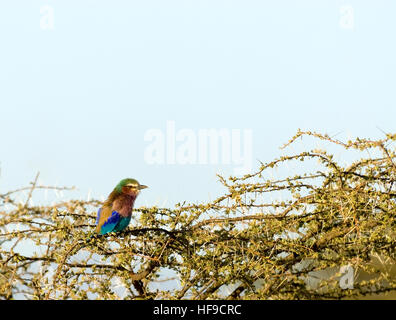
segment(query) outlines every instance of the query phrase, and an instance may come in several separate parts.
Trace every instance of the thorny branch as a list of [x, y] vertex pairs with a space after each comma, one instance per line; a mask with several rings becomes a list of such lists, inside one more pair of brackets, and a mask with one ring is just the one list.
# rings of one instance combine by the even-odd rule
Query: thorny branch
[[[134, 210], [132, 225], [125, 232], [101, 236], [93, 235], [97, 208], [102, 204], [97, 200], [60, 200], [53, 204], [33, 206], [30, 201], [38, 190], [69, 190], [69, 188], [38, 185], [38, 173], [30, 186], [0, 194], [0, 298], [7, 299], [137, 299], [217, 299], [336, 299], [376, 294], [390, 294], [396, 291], [395, 268], [396, 227], [395, 150], [389, 147], [396, 139], [396, 135], [387, 134], [382, 140], [357, 139], [353, 141], [343, 142], [318, 133], [299, 131], [284, 147], [308, 136], [337, 147], [359, 151], [366, 156], [347, 165], [339, 164], [331, 153], [321, 150], [312, 150], [282, 157], [261, 165], [256, 172], [241, 177], [219, 178], [226, 191], [212, 202], [196, 204], [179, 203], [174, 208], [142, 207]], [[309, 164], [293, 175], [274, 179], [265, 178], [275, 169], [291, 162]], [[340, 288], [340, 266], [352, 265], [356, 281], [352, 289]], [[25, 202], [17, 201], [21, 193], [29, 191]], [[153, 283], [162, 283], [162, 277], [168, 279], [160, 289], [153, 287]], [[368, 149], [377, 156], [366, 157]], [[166, 286], [172, 280], [174, 290]]]

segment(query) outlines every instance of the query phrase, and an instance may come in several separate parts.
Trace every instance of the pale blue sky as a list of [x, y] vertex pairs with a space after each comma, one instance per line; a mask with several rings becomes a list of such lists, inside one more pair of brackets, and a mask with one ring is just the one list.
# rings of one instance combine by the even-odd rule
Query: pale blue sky
[[[395, 1], [286, 0], [258, 1], [181, 0], [109, 1], [78, 0], [58, 1], [9, 0], [0, 2], [0, 111], [1, 163], [0, 192], [27, 184], [39, 170], [45, 184], [76, 185], [79, 189], [74, 196], [85, 196], [90, 188], [94, 196], [107, 195], [120, 179], [130, 176], [151, 187], [139, 199], [138, 205], [162, 204], [168, 198], [167, 206], [183, 200], [206, 200], [215, 197], [221, 190], [215, 176], [216, 171], [232, 174], [231, 165], [150, 165], [144, 162], [144, 151], [147, 144], [143, 138], [146, 131], [155, 128], [165, 130], [166, 120], [175, 120], [177, 128], [253, 129], [253, 158], [265, 162], [280, 154], [279, 147], [301, 128], [345, 136], [378, 137], [382, 134], [378, 129], [395, 132], [396, 104], [396, 88]], [[353, 30], [340, 28], [340, 9], [341, 5], [353, 5], [355, 26]], [[48, 5], [54, 9], [54, 30], [40, 29], [40, 7]]]

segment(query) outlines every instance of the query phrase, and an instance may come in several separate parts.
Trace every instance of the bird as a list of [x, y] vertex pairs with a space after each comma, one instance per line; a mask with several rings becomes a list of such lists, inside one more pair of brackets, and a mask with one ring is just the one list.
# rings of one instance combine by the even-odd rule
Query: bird
[[95, 230], [97, 234], [102, 235], [112, 232], [121, 232], [128, 226], [131, 219], [132, 211], [135, 201], [141, 190], [149, 187], [140, 183], [136, 180], [131, 178], [127, 178], [120, 181], [109, 195], [102, 207], [98, 209], [96, 223], [96, 228]]

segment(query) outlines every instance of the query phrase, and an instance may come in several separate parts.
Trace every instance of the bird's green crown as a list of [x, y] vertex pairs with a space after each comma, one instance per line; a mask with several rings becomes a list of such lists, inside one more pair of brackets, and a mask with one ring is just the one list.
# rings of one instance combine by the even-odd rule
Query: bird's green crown
[[120, 193], [122, 192], [122, 188], [127, 186], [138, 190], [143, 189], [148, 187], [144, 185], [142, 185], [136, 180], [131, 178], [127, 178], [120, 181], [115, 188], [116, 191]]

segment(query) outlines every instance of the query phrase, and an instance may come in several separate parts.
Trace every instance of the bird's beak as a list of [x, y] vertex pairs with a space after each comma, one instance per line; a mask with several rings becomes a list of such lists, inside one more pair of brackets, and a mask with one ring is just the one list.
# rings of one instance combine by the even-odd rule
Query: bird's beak
[[145, 189], [149, 187], [145, 185], [139, 185], [139, 190]]

